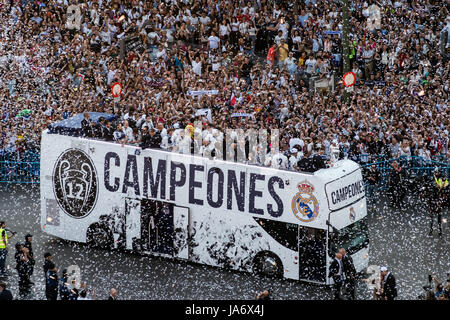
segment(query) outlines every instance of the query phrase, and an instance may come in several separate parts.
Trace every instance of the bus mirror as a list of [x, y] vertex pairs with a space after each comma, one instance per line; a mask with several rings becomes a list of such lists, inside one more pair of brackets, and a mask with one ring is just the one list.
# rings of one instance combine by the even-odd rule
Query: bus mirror
[[336, 232], [337, 234], [338, 230], [328, 221], [330, 220], [326, 220], [326, 222], [327, 226], [328, 226], [332, 228], [332, 232]]

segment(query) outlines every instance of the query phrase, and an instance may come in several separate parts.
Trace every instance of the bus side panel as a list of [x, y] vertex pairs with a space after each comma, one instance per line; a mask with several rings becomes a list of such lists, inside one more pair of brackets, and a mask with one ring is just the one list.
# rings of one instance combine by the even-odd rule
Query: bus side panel
[[192, 212], [192, 250], [193, 254], [190, 260], [199, 263], [220, 267], [230, 268], [236, 270], [251, 272], [253, 269], [253, 260], [257, 254], [263, 251], [269, 251], [274, 253], [281, 259], [284, 269], [284, 277], [298, 280], [298, 266], [294, 260], [298, 253], [284, 247], [271, 238], [251, 217], [246, 217], [236, 213], [230, 213], [226, 215], [217, 215], [213, 212], [206, 212], [195, 208]]

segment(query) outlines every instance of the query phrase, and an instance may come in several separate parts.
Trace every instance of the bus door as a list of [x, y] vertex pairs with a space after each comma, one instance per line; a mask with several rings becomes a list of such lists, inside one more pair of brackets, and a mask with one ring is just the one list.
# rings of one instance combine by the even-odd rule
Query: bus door
[[189, 234], [189, 208], [183, 207], [173, 206], [174, 218], [174, 255], [179, 258], [185, 259], [189, 259], [189, 250], [188, 246]]
[[173, 255], [173, 234], [174, 228], [173, 221], [173, 205], [168, 203], [147, 199], [143, 199], [141, 203], [141, 238], [142, 248], [144, 252], [157, 253], [167, 255]]
[[137, 251], [141, 251], [140, 243], [141, 235], [141, 225], [140, 221], [141, 213], [141, 201], [134, 199], [126, 198], [125, 203], [125, 220], [126, 228], [125, 226], [126, 249]]
[[326, 280], [326, 234], [325, 230], [317, 229], [301, 226], [299, 226], [299, 279], [309, 281], [324, 283]]

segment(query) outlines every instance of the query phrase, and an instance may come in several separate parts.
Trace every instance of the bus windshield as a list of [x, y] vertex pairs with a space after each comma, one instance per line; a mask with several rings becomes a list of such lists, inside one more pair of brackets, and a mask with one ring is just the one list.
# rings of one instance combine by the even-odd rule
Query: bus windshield
[[368, 245], [369, 241], [368, 232], [367, 222], [367, 218], [365, 216], [364, 218], [336, 232], [330, 233], [330, 254], [334, 254], [341, 248], [345, 248], [348, 253], [351, 254], [357, 252]]

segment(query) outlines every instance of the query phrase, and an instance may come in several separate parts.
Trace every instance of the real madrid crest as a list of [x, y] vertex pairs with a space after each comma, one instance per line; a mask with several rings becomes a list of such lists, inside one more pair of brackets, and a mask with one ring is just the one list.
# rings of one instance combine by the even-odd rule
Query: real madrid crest
[[314, 186], [306, 180], [297, 185], [299, 192], [293, 197], [292, 204], [292, 209], [294, 214], [300, 221], [305, 222], [309, 222], [314, 220], [317, 216], [319, 211], [319, 207], [318, 202], [316, 198], [313, 194], [314, 190]]
[[356, 214], [354, 209], [352, 206], [350, 209], [349, 217], [352, 222], [354, 222], [356, 218]]

